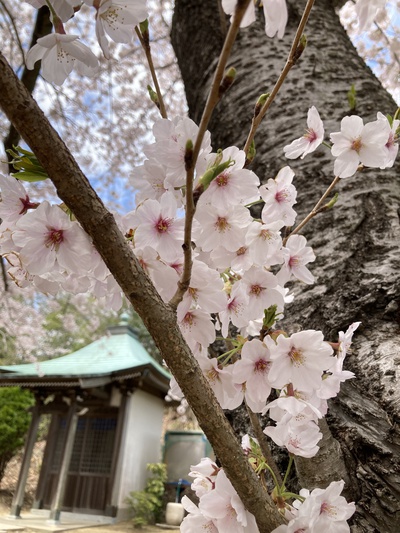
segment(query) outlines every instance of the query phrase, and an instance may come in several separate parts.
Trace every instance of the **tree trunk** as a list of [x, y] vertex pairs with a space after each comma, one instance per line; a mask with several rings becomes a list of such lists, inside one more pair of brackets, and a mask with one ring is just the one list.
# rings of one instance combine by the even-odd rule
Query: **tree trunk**
[[[357, 512], [352, 523], [352, 532], [398, 533], [400, 529], [400, 445], [399, 418], [400, 392], [396, 384], [399, 378], [400, 310], [400, 239], [399, 216], [400, 183], [395, 170], [368, 169], [338, 184], [339, 200], [334, 208], [311, 221], [304, 231], [318, 258], [311, 268], [317, 280], [314, 286], [295, 285], [296, 300], [287, 310], [284, 328], [293, 333], [297, 328], [322, 330], [328, 340], [335, 341], [339, 330], [344, 330], [354, 321], [362, 321], [346, 364], [356, 375], [356, 379], [345, 383], [338, 398], [330, 403], [329, 425], [343, 452], [351, 491], [351, 498], [357, 502]], [[282, 148], [304, 133], [308, 108], [314, 104], [320, 112], [327, 133], [340, 130], [340, 120], [350, 113], [346, 94], [354, 82], [358, 104], [354, 112], [367, 121], [376, 120], [376, 111], [394, 114], [396, 105], [354, 49], [341, 25], [330, 0], [317, 0], [305, 31], [309, 42], [298, 64], [294, 67], [256, 135], [257, 155], [252, 168], [264, 182], [274, 176], [279, 169], [289, 163], [296, 172], [295, 182], [298, 192], [299, 221], [309, 212], [333, 179], [333, 159], [328, 150], [322, 148], [302, 161], [286, 161]], [[249, 130], [255, 102], [260, 94], [270, 92], [284, 64], [304, 6], [304, 1], [289, 0], [289, 20], [284, 39], [269, 39], [265, 36], [261, 11], [257, 23], [241, 31], [229, 64], [238, 70], [236, 82], [219, 105], [210, 124], [214, 149], [231, 145], [243, 146]], [[185, 85], [190, 115], [195, 121], [199, 121], [224, 35], [215, 0], [176, 0], [172, 37]], [[298, 464], [301, 481], [312, 485], [318, 476]]]

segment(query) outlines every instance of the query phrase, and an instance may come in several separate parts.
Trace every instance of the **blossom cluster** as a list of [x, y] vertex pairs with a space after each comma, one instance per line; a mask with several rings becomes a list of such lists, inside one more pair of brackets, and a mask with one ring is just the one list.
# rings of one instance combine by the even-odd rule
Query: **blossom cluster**
[[[80, 75], [90, 76], [95, 74], [99, 67], [98, 57], [88, 47], [79, 40], [80, 36], [66, 34], [64, 26], [81, 8], [82, 3], [94, 8], [95, 12], [95, 31], [98, 42], [105, 58], [110, 59], [109, 38], [116, 43], [131, 43], [135, 26], [147, 19], [148, 13], [145, 0], [25, 0], [36, 8], [46, 5], [51, 5], [51, 19], [56, 33], [39, 38], [36, 43], [28, 52], [26, 58], [27, 69], [33, 69], [35, 62], [42, 59], [42, 74], [45, 79], [58, 85], [62, 84], [75, 67]], [[265, 21], [265, 31], [268, 37], [283, 38], [288, 18], [288, 12], [286, 0], [269, 0], [261, 3]], [[357, 0], [356, 9], [361, 31], [371, 25], [377, 14], [386, 5], [386, 0]], [[241, 21], [240, 27], [246, 27], [256, 21], [257, 3], [251, 1]], [[222, 0], [222, 8], [232, 19], [236, 10], [237, 0]]]
[[[188, 514], [183, 521], [180, 528], [182, 533], [196, 533], [201, 530], [207, 531], [211, 533], [258, 533], [258, 528], [253, 515], [246, 510], [232, 485], [226, 476], [225, 472], [210, 459], [206, 458], [192, 468], [189, 475], [195, 479], [191, 487], [200, 501], [197, 507], [187, 496], [182, 497], [182, 502]], [[355, 503], [348, 503], [341, 494], [344, 486], [344, 481], [332, 482], [326, 489], [315, 489], [311, 492], [306, 489], [300, 491], [300, 498], [291, 505], [285, 503], [282, 512], [288, 521], [288, 525], [281, 525], [271, 533], [320, 533], [324, 530], [328, 533], [350, 533], [347, 521], [355, 512]]]
[[[344, 117], [341, 122], [341, 131], [329, 134], [332, 144], [331, 149], [332, 155], [336, 158], [334, 164], [334, 174], [342, 179], [353, 176], [360, 166], [383, 169], [392, 167], [397, 156], [399, 147], [398, 142], [398, 131], [400, 124], [400, 120], [390, 118], [378, 112], [376, 121], [370, 122], [364, 125], [363, 119], [356, 115]], [[308, 154], [314, 151], [324, 140], [324, 128], [323, 123], [316, 108], [313, 106], [309, 109], [306, 132], [303, 136], [284, 148], [284, 152], [287, 158], [293, 159], [301, 156], [302, 160]]]
[[[295, 280], [311, 285], [315, 279], [309, 268], [315, 256], [305, 237], [289, 230], [296, 221], [294, 171], [287, 165], [263, 186], [254, 172], [246, 168], [246, 154], [235, 146], [213, 152], [208, 131], [203, 139], [195, 165], [192, 185], [196, 203], [191, 237], [192, 271], [189, 286], [177, 306], [177, 323], [223, 409], [236, 409], [244, 400], [253, 413], [267, 413], [274, 423], [263, 430], [273, 441], [293, 454], [309, 458], [316, 454], [321, 436], [317, 422], [327, 413], [327, 400], [338, 394], [340, 383], [354, 376], [342, 368], [357, 323], [353, 324], [334, 345], [325, 341], [322, 332], [312, 330], [300, 331], [291, 335], [274, 329], [276, 322], [284, 315], [285, 304], [293, 299], [287, 285]], [[116, 310], [121, 304], [121, 291], [102, 259], [72, 213], [62, 206], [33, 202], [20, 181], [10, 176], [0, 176], [2, 199], [0, 206], [0, 252], [9, 262], [9, 275], [21, 286], [32, 283], [43, 292], [56, 293], [60, 288], [74, 294], [90, 292]], [[161, 119], [153, 127], [155, 141], [145, 149], [146, 161], [132, 173], [136, 191], [137, 209], [116, 220], [128, 244], [165, 302], [170, 302], [177, 292], [184, 266], [184, 211], [186, 207], [187, 153], [198, 134], [198, 127], [189, 118], [177, 118], [173, 120]], [[361, 117], [344, 117], [341, 132], [331, 134], [332, 152], [344, 178], [357, 171], [358, 164], [383, 167], [392, 165], [398, 149], [396, 133], [399, 123], [378, 114], [377, 120], [364, 126]], [[323, 143], [324, 129], [317, 110], [313, 107], [308, 113], [308, 129], [304, 136], [284, 148], [287, 158], [305, 156]], [[216, 340], [217, 330], [234, 348], [218, 357], [209, 357], [208, 348]], [[250, 528], [251, 518], [240, 512], [242, 528]], [[172, 379], [171, 395], [182, 397], [177, 383]], [[217, 487], [226, 492], [227, 481], [221, 473]], [[251, 208], [256, 203], [260, 208], [257, 215], [252, 216]], [[233, 330], [237, 340], [231, 338]]]
[[99, 44], [105, 57], [110, 58], [108, 38], [117, 43], [128, 43], [132, 40], [134, 28], [148, 17], [148, 13], [145, 0], [81, 0], [26, 0], [36, 8], [51, 4], [51, 17], [55, 33], [39, 38], [36, 43], [28, 52], [26, 58], [27, 69], [33, 69], [35, 62], [42, 59], [42, 75], [48, 81], [60, 86], [75, 67], [80, 75], [90, 76], [95, 74], [99, 67], [99, 61], [95, 54], [79, 40], [80, 36], [66, 34], [63, 23], [68, 22], [83, 3], [95, 9], [95, 32]]
[[119, 309], [122, 304], [121, 290], [81, 226], [58, 205], [53, 205], [46, 201], [40, 203], [32, 202], [22, 183], [13, 177], [0, 175], [0, 185], [2, 196], [0, 207], [0, 217], [2, 221], [0, 228], [0, 252], [9, 264], [8, 274], [19, 287], [34, 286], [37, 290], [46, 294], [55, 294], [61, 290], [74, 294], [91, 292], [112, 309]]
[[[267, 37], [274, 37], [276, 34], [279, 39], [283, 38], [288, 18], [288, 12], [286, 0], [270, 0], [259, 3], [251, 1], [240, 24], [241, 27], [246, 27], [253, 23], [256, 19], [257, 5], [263, 8], [263, 12], [265, 21], [265, 29]], [[363, 31], [371, 25], [379, 13], [386, 5], [386, 0], [356, 0], [356, 11], [359, 21], [359, 25], [360, 31]], [[225, 12], [230, 15], [232, 20], [237, 4], [237, 0], [222, 0], [222, 7]]]

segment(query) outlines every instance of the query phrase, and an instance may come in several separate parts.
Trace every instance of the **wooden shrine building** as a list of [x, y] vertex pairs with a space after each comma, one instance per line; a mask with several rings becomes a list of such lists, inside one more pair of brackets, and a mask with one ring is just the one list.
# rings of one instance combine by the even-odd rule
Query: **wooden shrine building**
[[122, 321], [118, 326], [110, 327], [108, 335], [71, 354], [43, 362], [0, 367], [0, 386], [16, 386], [32, 390], [36, 399], [17, 486], [11, 510], [11, 516], [19, 517], [23, 501], [27, 476], [41, 416], [50, 414], [51, 420], [33, 508], [49, 510], [49, 518], [57, 524], [61, 511], [106, 516], [121, 520], [127, 517], [126, 498], [131, 491], [144, 489], [147, 477], [146, 463], [160, 461], [162, 424], [164, 408], [164, 398], [168, 390], [170, 374], [148, 354], [126, 322]]

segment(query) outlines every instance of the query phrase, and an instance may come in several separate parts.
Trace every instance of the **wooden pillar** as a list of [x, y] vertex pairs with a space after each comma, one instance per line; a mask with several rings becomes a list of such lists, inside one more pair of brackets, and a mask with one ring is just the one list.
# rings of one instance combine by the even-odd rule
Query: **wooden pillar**
[[72, 400], [67, 416], [66, 429], [66, 439], [64, 444], [60, 471], [56, 490], [52, 501], [50, 513], [49, 522], [56, 524], [59, 522], [67, 480], [68, 474], [76, 433], [78, 418], [76, 401]]
[[21, 518], [20, 514], [23, 505], [26, 483], [33, 451], [36, 440], [40, 417], [40, 409], [39, 400], [37, 399], [32, 411], [32, 418], [27, 437], [23, 458], [19, 474], [16, 491], [13, 498], [10, 514], [10, 518]]
[[107, 516], [116, 517], [118, 510], [119, 485], [120, 471], [120, 459], [121, 447], [126, 421], [127, 392], [124, 390], [122, 393], [121, 402], [119, 407], [116, 431], [111, 469], [109, 490], [107, 496], [107, 503], [105, 511]]

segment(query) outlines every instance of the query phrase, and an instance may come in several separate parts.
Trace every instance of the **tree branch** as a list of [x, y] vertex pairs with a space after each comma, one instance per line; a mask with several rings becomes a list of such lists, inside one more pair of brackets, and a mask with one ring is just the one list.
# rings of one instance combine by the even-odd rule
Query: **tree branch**
[[175, 377], [191, 407], [221, 462], [227, 475], [245, 506], [255, 517], [261, 533], [268, 533], [277, 526], [285, 522], [245, 458], [237, 439], [200, 368], [182, 336], [176, 320], [176, 316], [171, 307], [163, 302], [150, 280], [145, 274], [133, 252], [125, 240], [114, 219], [90, 184], [65, 145], [27, 90], [16, 76], [0, 52], [0, 104], [7, 116], [36, 155], [54, 183], [59, 196], [72, 211], [92, 240], [97, 249], [128, 299], [142, 319]]

